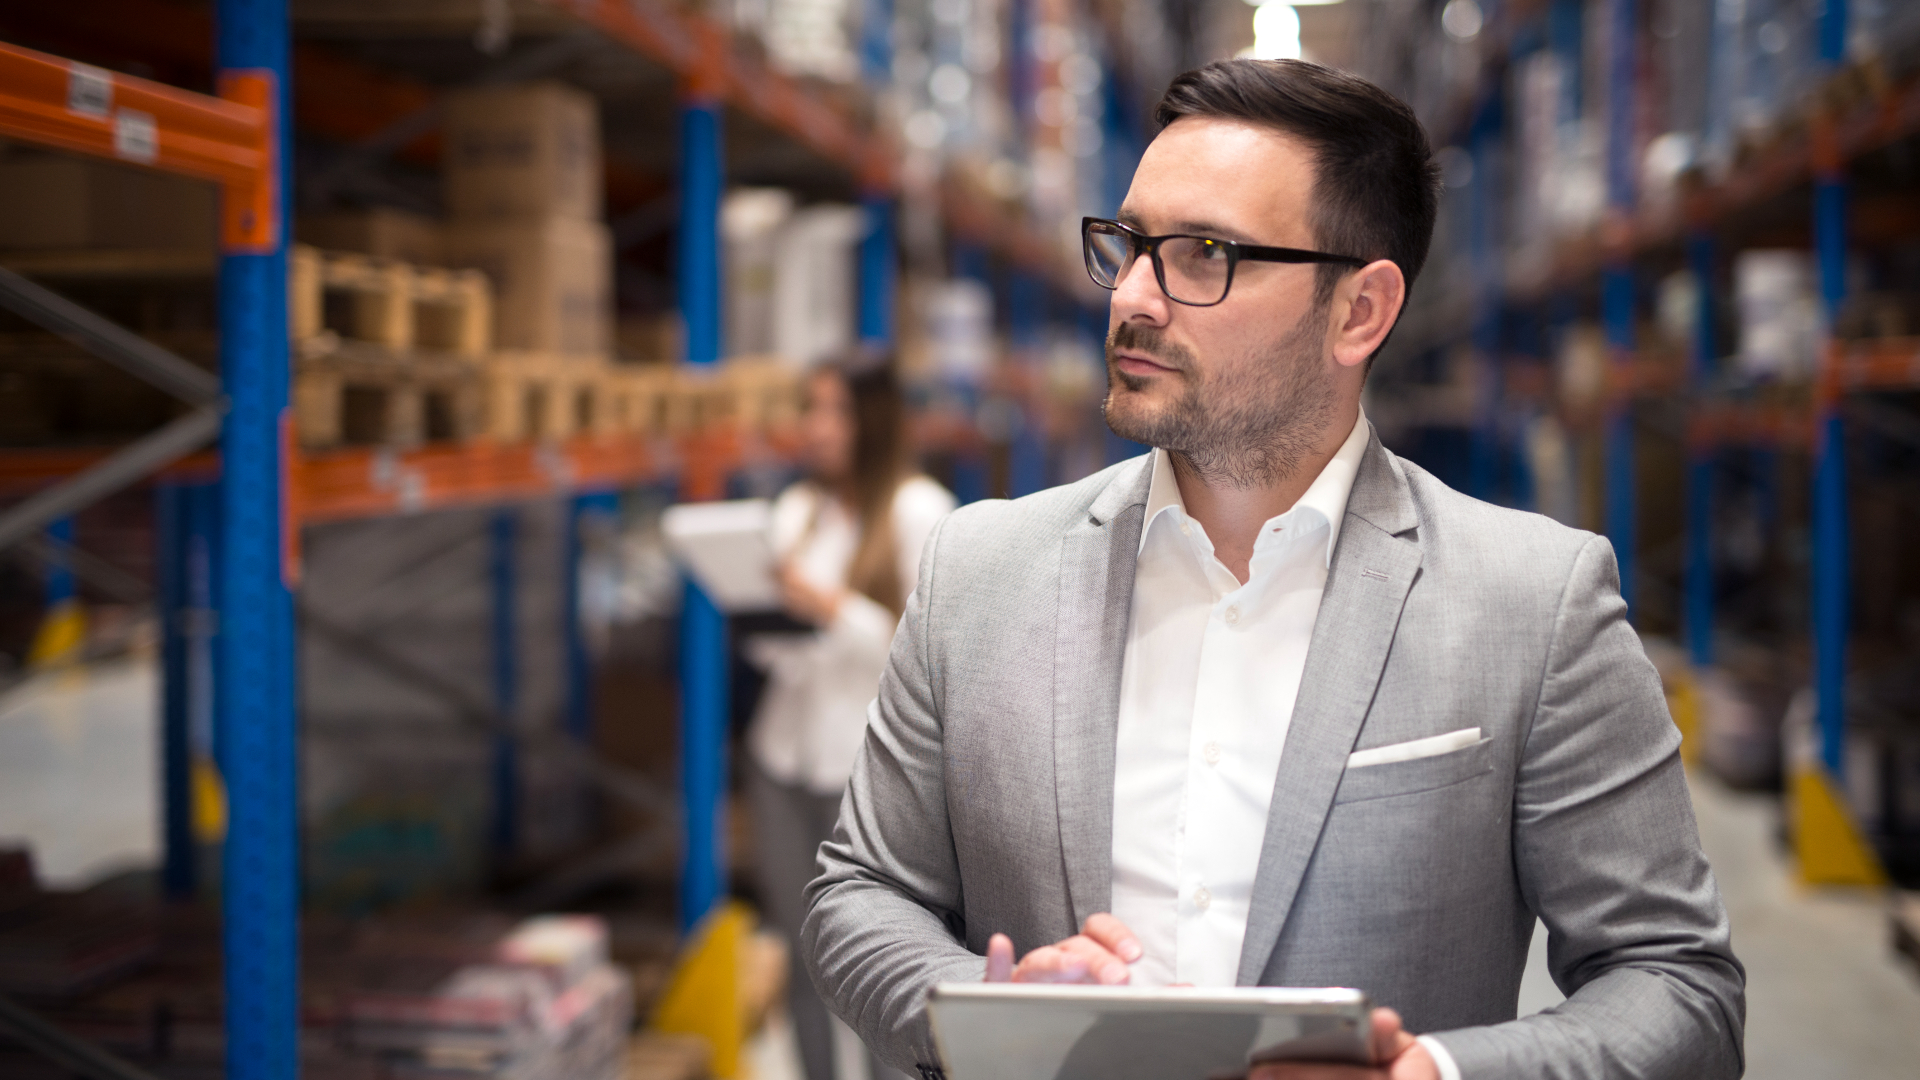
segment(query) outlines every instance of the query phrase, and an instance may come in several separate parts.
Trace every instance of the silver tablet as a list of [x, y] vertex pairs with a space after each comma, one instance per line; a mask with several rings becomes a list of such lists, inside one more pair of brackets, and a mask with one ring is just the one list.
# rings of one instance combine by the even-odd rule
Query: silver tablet
[[1370, 1063], [1370, 1011], [1366, 996], [1358, 990], [1334, 988], [1153, 989], [1074, 985], [949, 983], [936, 986], [928, 995], [932, 1028], [948, 1080], [1224, 1080], [1245, 1075], [1252, 1064], [1275, 1060], [1321, 1061], [1363, 1065]]

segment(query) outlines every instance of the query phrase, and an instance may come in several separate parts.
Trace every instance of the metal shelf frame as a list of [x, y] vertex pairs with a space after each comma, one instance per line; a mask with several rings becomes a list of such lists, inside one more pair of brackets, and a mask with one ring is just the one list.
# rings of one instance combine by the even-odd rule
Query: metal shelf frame
[[[1687, 399], [1681, 621], [1689, 657], [1700, 668], [1714, 663], [1712, 567], [1713, 452], [1724, 446], [1803, 447], [1812, 458], [1810, 608], [1820, 762], [1836, 781], [1844, 781], [1845, 710], [1850, 578], [1844, 408], [1846, 395], [1862, 390], [1920, 388], [1920, 341], [1859, 343], [1829, 340], [1821, 350], [1810, 404], [1740, 403], [1710, 397], [1710, 374], [1720, 350], [1714, 325], [1714, 271], [1727, 225], [1743, 213], [1805, 187], [1821, 304], [1832, 327], [1846, 299], [1850, 165], [1857, 159], [1920, 133], [1920, 79], [1864, 100], [1827, 85], [1805, 104], [1805, 129], [1716, 186], [1688, 190], [1673, 206], [1655, 211], [1641, 205], [1633, 188], [1639, 32], [1644, 0], [1603, 0], [1609, 43], [1606, 115], [1608, 208], [1593, 234], [1562, 245], [1542, 282], [1506, 291], [1506, 303], [1532, 306], [1577, 285], [1598, 282], [1602, 331], [1610, 356], [1605, 416], [1603, 525], [1619, 560], [1622, 593], [1633, 612], [1638, 528], [1633, 411], [1638, 400], [1680, 394]], [[1680, 249], [1700, 286], [1684, 383], [1660, 377], [1636, 358], [1636, 261]], [[1818, 55], [1830, 74], [1840, 75], [1845, 61], [1849, 0], [1825, 0], [1818, 22]], [[1554, 0], [1539, 16], [1550, 24], [1540, 47], [1578, 49], [1580, 0]], [[1490, 98], [1505, 94], [1506, 63], [1494, 63], [1497, 82], [1482, 89]], [[1494, 351], [1482, 347], [1483, 360], [1497, 369]]]
[[[283, 484], [288, 453], [285, 241], [287, 150], [278, 119], [288, 114], [286, 5], [265, 0], [218, 0], [215, 52], [222, 98], [209, 97], [0, 44], [0, 135], [212, 181], [222, 185], [220, 295], [222, 388], [230, 405], [222, 429], [218, 592], [227, 602], [218, 647], [216, 707], [230, 818], [223, 878], [227, 1075], [235, 1080], [292, 1080], [298, 1073], [298, 818], [288, 517]], [[181, 840], [187, 763], [169, 746], [168, 839]], [[182, 552], [170, 544], [163, 553], [163, 593], [177, 597]], [[184, 677], [186, 666], [172, 619], [167, 619], [167, 675]], [[169, 734], [178, 735], [186, 698], [170, 683], [165, 701]], [[191, 517], [176, 505], [164, 524], [183, 527]]]

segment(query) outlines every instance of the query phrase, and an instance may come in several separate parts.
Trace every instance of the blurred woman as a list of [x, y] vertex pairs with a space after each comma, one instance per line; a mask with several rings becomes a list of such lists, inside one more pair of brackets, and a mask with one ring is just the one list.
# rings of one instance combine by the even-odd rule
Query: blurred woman
[[786, 612], [815, 630], [805, 635], [768, 635], [748, 641], [748, 656], [767, 672], [767, 683], [747, 736], [746, 784], [753, 817], [757, 871], [767, 918], [796, 947], [789, 978], [789, 1004], [808, 1080], [836, 1080], [833, 1023], [797, 956], [805, 886], [814, 876], [817, 847], [830, 837], [904, 601], [917, 579], [921, 549], [936, 522], [955, 507], [955, 498], [936, 482], [909, 469], [903, 400], [891, 369], [882, 364], [861, 368], [850, 365], [821, 367], [809, 376], [803, 425], [805, 478], [786, 489], [773, 504], [772, 530]]

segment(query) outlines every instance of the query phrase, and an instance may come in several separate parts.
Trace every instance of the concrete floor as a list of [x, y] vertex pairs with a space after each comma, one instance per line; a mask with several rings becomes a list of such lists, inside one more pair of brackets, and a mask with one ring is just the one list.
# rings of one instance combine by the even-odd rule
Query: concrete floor
[[[1881, 897], [1858, 890], [1811, 890], [1795, 882], [1774, 835], [1780, 817], [1772, 797], [1734, 792], [1710, 777], [1696, 774], [1690, 781], [1702, 842], [1728, 905], [1735, 951], [1748, 972], [1747, 1077], [1753, 1080], [1907, 1080], [1920, 1074], [1920, 976], [1890, 950], [1886, 906]], [[1563, 1000], [1545, 969], [1545, 932], [1538, 927], [1521, 992], [1521, 1013], [1525, 1016]]]
[[1702, 841], [1728, 903], [1735, 951], [1748, 970], [1747, 1076], [1753, 1080], [1907, 1080], [1920, 1074], [1920, 977], [1891, 951], [1885, 899], [1859, 891], [1805, 889], [1791, 878], [1774, 838], [1779, 814], [1770, 797], [1734, 793], [1711, 779], [1696, 777], [1692, 785]]
[[[1731, 792], [1710, 778], [1695, 777], [1693, 789], [1702, 840], [1728, 902], [1737, 953], [1749, 969], [1748, 1076], [1756, 1080], [1890, 1080], [1920, 1076], [1920, 975], [1896, 960], [1888, 946], [1885, 906], [1881, 898], [1857, 892], [1807, 890], [1794, 882], [1774, 840], [1778, 812], [1772, 798]], [[158, 857], [157, 681], [152, 661], [136, 659], [34, 676], [0, 697], [0, 843], [31, 843], [43, 881], [62, 886], [81, 885], [118, 870], [155, 864]], [[798, 1080], [790, 1030], [774, 1029], [754, 1049], [756, 1080]], [[1561, 1000], [1544, 969], [1544, 936], [1538, 934], [1520, 998], [1523, 1015]]]
[[152, 660], [132, 659], [32, 675], [0, 697], [0, 844], [31, 846], [41, 882], [60, 887], [82, 886], [117, 871], [157, 865], [159, 854], [158, 680]]

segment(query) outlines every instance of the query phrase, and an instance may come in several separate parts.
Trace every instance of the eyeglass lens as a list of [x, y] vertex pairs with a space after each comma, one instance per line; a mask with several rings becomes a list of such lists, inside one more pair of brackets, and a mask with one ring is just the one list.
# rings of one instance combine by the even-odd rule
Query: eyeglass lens
[[[1177, 236], [1164, 239], [1158, 247], [1158, 260], [1164, 287], [1171, 298], [1182, 303], [1208, 305], [1221, 301], [1228, 287], [1230, 259], [1227, 244], [1199, 237]], [[1114, 228], [1095, 225], [1087, 229], [1087, 262], [1097, 283], [1112, 289], [1131, 266], [1133, 248], [1130, 236]]]

